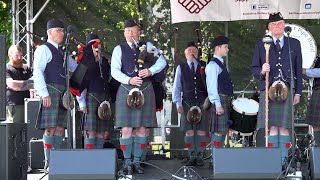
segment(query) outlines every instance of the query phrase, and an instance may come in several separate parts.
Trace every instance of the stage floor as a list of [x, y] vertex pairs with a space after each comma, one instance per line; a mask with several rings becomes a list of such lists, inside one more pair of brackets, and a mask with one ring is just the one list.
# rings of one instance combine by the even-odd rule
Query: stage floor
[[[184, 178], [184, 175], [189, 175], [189, 174], [193, 175], [187, 179], [201, 180], [206, 180], [213, 179], [213, 169], [209, 167], [209, 160], [205, 160], [205, 165], [201, 167], [193, 167], [185, 168], [184, 164], [185, 164], [183, 160], [177, 159], [168, 159], [164, 160], [150, 160], [146, 162], [150, 163], [156, 166], [156, 167], [150, 166], [152, 165], [148, 165], [144, 168], [146, 173], [142, 174], [134, 174], [132, 178], [132, 179], [137, 180], [170, 180], [179, 179], [172, 176], [176, 174], [177, 177]], [[28, 174], [28, 180], [38, 180], [42, 178], [44, 180], [49, 180], [48, 175], [44, 176], [44, 173], [39, 172], [35, 172], [38, 170], [34, 170], [34, 172]], [[307, 174], [306, 169], [304, 163], [302, 167], [303, 174]], [[244, 166], [246, 165], [242, 163], [239, 163], [239, 166]], [[121, 162], [118, 163], [121, 164]], [[119, 167], [121, 167], [120, 164]]]

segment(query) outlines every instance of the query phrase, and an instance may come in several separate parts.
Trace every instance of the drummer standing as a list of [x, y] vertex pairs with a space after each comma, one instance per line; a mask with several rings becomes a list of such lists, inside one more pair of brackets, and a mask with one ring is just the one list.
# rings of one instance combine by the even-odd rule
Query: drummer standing
[[204, 102], [204, 101], [207, 96], [206, 88], [204, 82], [201, 81], [204, 73], [201, 69], [200, 65], [196, 58], [198, 57], [198, 49], [194, 42], [189, 42], [186, 47], [185, 52], [186, 61], [177, 67], [173, 87], [172, 99], [175, 104], [177, 108], [177, 112], [181, 114], [181, 130], [186, 131], [184, 139], [186, 148], [188, 148], [189, 155], [189, 159], [186, 165], [191, 166], [195, 165], [200, 166], [204, 166], [203, 157], [203, 152], [206, 146], [206, 133], [208, 130], [208, 112], [201, 109], [202, 112], [200, 122], [192, 123], [192, 121], [188, 121], [187, 113], [190, 109], [195, 107], [200, 108]]
[[[252, 61], [252, 72], [254, 76], [260, 79], [260, 96], [257, 129], [265, 127], [265, 94], [266, 96], [265, 87], [265, 78], [266, 72], [269, 72], [269, 85], [278, 80], [284, 82], [290, 90], [290, 63], [288, 39], [284, 34], [285, 23], [280, 12], [274, 14], [270, 14], [268, 28], [271, 33], [273, 41], [271, 44], [269, 52], [269, 64], [266, 63], [266, 54], [263, 41], [257, 42], [254, 55]], [[291, 128], [291, 110], [292, 104], [295, 105], [299, 103], [302, 92], [302, 59], [300, 43], [297, 39], [289, 38], [291, 51], [291, 56], [293, 68], [294, 81], [294, 92], [288, 91], [288, 96], [286, 100], [279, 102], [269, 101], [269, 125], [270, 129], [268, 139], [268, 147], [280, 147], [281, 151], [281, 157], [283, 164], [283, 168], [285, 168], [287, 162], [288, 150], [291, 145], [290, 143], [289, 128]], [[291, 96], [294, 93], [293, 103]]]
[[[206, 76], [206, 80], [208, 95], [210, 101], [213, 105], [210, 109], [212, 115], [212, 119], [210, 124], [212, 143], [213, 147], [224, 147], [224, 141], [223, 136], [228, 132], [228, 126], [227, 122], [230, 118], [231, 98], [233, 94], [233, 85], [227, 69], [225, 65], [223, 57], [227, 56], [229, 49], [228, 43], [229, 39], [224, 36], [218, 36], [212, 40], [210, 46], [214, 51], [214, 55], [212, 59], [208, 63], [205, 70]], [[212, 157], [214, 157], [213, 150], [212, 152]]]

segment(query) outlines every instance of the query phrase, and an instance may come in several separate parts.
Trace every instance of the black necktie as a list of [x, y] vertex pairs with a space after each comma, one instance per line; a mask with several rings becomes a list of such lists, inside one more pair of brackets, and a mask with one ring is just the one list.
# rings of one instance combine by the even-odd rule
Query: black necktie
[[195, 73], [195, 71], [194, 62], [191, 62], [191, 69], [192, 73], [196, 74]]
[[280, 40], [278, 38], [276, 41], [276, 46], [279, 51], [281, 48], [280, 44]]

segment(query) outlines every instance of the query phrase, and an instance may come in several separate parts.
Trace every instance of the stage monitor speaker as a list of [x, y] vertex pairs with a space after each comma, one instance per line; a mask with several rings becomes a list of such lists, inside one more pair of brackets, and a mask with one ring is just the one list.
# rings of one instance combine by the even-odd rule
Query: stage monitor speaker
[[30, 99], [32, 98], [25, 98], [24, 106], [25, 110], [25, 123], [27, 123], [27, 127], [28, 131], [27, 136], [27, 142], [29, 143], [28, 150], [29, 154], [28, 163], [31, 169], [42, 169], [44, 166], [44, 158], [43, 143], [37, 141], [37, 140], [41, 140], [43, 137], [43, 130], [39, 130], [35, 128], [36, 123], [38, 114], [40, 99], [36, 98]]
[[26, 124], [22, 123], [0, 123], [0, 180], [27, 180], [27, 142], [26, 137], [27, 129]]
[[2, 120], [2, 121], [6, 119], [6, 56], [6, 38], [4, 34], [0, 34], [0, 120]]
[[214, 179], [277, 179], [278, 176], [281, 175], [282, 170], [281, 163], [281, 153], [279, 148], [214, 148], [214, 156], [213, 161], [214, 165], [213, 172]]
[[52, 150], [50, 154], [50, 167], [49, 180], [59, 180], [63, 179], [66, 180], [70, 179], [74, 180], [83, 179], [116, 179], [117, 161], [116, 163], [117, 158], [116, 149], [61, 149], [57, 150]]
[[310, 171], [311, 179], [316, 180], [320, 180], [320, 148], [318, 147], [313, 147], [311, 148], [310, 159]]

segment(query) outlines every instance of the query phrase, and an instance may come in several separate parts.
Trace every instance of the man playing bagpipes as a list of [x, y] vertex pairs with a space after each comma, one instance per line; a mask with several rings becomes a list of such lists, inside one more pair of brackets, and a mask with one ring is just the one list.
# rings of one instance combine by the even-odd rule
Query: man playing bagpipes
[[[120, 146], [124, 155], [123, 172], [126, 174], [132, 174], [133, 170], [140, 174], [144, 173], [143, 169], [140, 165], [140, 157], [146, 145], [147, 140], [146, 133], [146, 128], [153, 127], [157, 127], [156, 114], [155, 93], [151, 82], [154, 75], [160, 72], [166, 65], [166, 61], [162, 55], [156, 58], [153, 57], [158, 54], [159, 50], [153, 48], [151, 43], [147, 42], [144, 47], [139, 43], [140, 29], [134, 20], [126, 20], [124, 26], [124, 35], [126, 42], [115, 47], [113, 51], [111, 63], [111, 74], [113, 78], [121, 83], [121, 84], [117, 92], [115, 117], [116, 121], [116, 127], [121, 128], [122, 132], [122, 135], [120, 139]], [[136, 136], [132, 138], [132, 131], [135, 127], [136, 131]], [[134, 150], [134, 158], [131, 160], [132, 147]], [[138, 46], [140, 46], [141, 52], [139, 51]], [[150, 53], [152, 49], [155, 51]]]
[[84, 113], [83, 119], [83, 127], [85, 132], [84, 143], [84, 147], [90, 149], [94, 148], [99, 149], [103, 148], [104, 141], [103, 137], [106, 130], [107, 131], [110, 126], [113, 126], [111, 118], [111, 109], [110, 104], [107, 100], [109, 99], [110, 95], [110, 88], [108, 83], [110, 74], [110, 66], [108, 63], [108, 61], [101, 56], [101, 43], [99, 38], [97, 34], [93, 33], [87, 35], [86, 40], [86, 45], [83, 50], [83, 55], [80, 63], [87, 67], [84, 79], [81, 85], [81, 96], [77, 96], [77, 100], [79, 104], [80, 111]]

